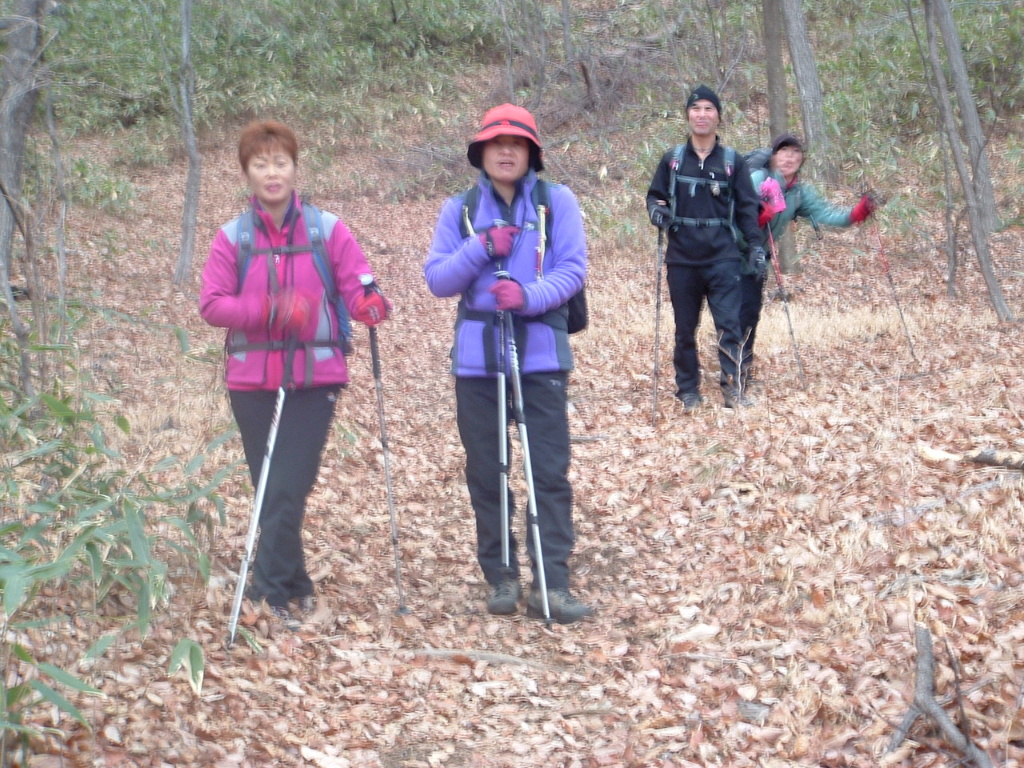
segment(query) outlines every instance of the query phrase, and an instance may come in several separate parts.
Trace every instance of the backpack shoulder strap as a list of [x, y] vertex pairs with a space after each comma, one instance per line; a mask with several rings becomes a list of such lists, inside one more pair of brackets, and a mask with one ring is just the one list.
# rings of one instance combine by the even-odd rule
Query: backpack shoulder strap
[[550, 240], [553, 216], [552, 215], [550, 188], [551, 184], [545, 180], [538, 178], [531, 193], [532, 202], [539, 217], [543, 216], [543, 222], [538, 222], [543, 224], [544, 236], [546, 240]]
[[480, 190], [479, 186], [475, 184], [460, 195], [461, 203], [460, 231], [463, 238], [467, 238], [476, 233], [473, 227], [473, 223], [480, 199]]
[[[459, 196], [461, 204], [460, 230], [463, 237], [468, 237], [476, 233], [472, 225], [479, 204], [481, 192], [479, 186], [474, 185]], [[540, 208], [544, 209], [546, 237], [550, 239], [551, 222], [550, 185], [546, 180], [538, 178], [531, 192], [531, 201], [540, 216]]]
[[728, 220], [729, 226], [733, 233], [734, 239], [739, 240], [739, 231], [735, 223], [735, 200], [736, 150], [731, 146], [728, 145], [724, 147], [724, 160], [727, 179], [727, 185], [729, 192], [729, 209]]
[[672, 217], [676, 218], [676, 191], [678, 174], [685, 148], [685, 144], [677, 144], [673, 149], [670, 162], [669, 207]]
[[250, 205], [237, 219], [237, 250], [236, 254], [237, 260], [237, 291], [241, 290], [253, 251], [254, 229], [254, 213]]
[[325, 247], [325, 235], [323, 221], [323, 213], [318, 207], [306, 202], [302, 202], [302, 211], [315, 267], [324, 285], [326, 296], [330, 305], [334, 307], [338, 323], [339, 337], [343, 351], [347, 354], [351, 349], [351, 325], [347, 309], [338, 292]]
[[332, 271], [329, 269], [324, 244], [322, 214], [319, 208], [303, 201], [302, 205], [303, 217], [311, 250], [314, 258], [314, 263], [324, 285], [329, 299], [332, 303], [336, 300], [337, 292]]

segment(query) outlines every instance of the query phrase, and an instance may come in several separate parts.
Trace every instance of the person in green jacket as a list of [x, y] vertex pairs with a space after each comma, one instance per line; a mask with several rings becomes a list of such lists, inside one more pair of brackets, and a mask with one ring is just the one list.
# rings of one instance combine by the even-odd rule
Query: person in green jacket
[[[767, 167], [755, 170], [751, 174], [752, 183], [763, 199], [758, 221], [762, 228], [767, 226], [772, 239], [764, 238], [770, 246], [784, 234], [786, 226], [800, 217], [809, 219], [816, 230], [821, 226], [842, 228], [861, 223], [873, 214], [878, 205], [871, 193], [865, 194], [853, 207], [830, 204], [815, 187], [799, 178], [804, 158], [802, 141], [794, 134], [784, 133], [775, 138], [771, 146], [771, 156]], [[741, 328], [745, 338], [741, 371], [741, 383], [744, 390], [749, 385], [754, 356], [754, 343], [763, 303], [764, 273], [759, 276], [743, 263], [741, 308], [740, 313]], [[772, 194], [773, 184], [777, 184], [782, 194], [784, 205]], [[770, 247], [768, 257], [773, 258], [775, 248]]]

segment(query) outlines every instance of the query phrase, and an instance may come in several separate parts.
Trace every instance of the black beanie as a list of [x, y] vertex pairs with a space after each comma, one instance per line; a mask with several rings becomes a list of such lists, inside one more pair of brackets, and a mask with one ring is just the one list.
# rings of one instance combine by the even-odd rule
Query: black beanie
[[719, 99], [717, 95], [712, 89], [705, 85], [699, 85], [690, 95], [686, 102], [686, 107], [687, 111], [697, 101], [702, 99], [710, 101], [716, 109], [721, 117], [721, 107]]

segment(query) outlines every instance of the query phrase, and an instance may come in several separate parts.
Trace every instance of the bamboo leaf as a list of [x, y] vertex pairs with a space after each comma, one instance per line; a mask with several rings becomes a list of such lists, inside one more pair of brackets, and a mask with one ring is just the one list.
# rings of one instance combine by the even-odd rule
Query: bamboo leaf
[[190, 350], [190, 345], [187, 332], [183, 327], [175, 327], [175, 334], [178, 340], [180, 350], [183, 355], [187, 355]]
[[68, 424], [73, 424], [78, 420], [79, 414], [69, 407], [66, 403], [51, 395], [44, 393], [39, 397], [53, 415], [60, 420]]
[[205, 674], [205, 664], [202, 647], [191, 638], [183, 638], [177, 644], [173, 650], [169, 661], [168, 674], [173, 674], [179, 669], [184, 667], [188, 676], [189, 682], [196, 695], [200, 695]]
[[196, 474], [199, 469], [204, 463], [206, 459], [206, 454], [199, 454], [188, 463], [184, 470], [184, 475], [189, 476]]
[[143, 522], [143, 518], [138, 509], [130, 508], [125, 511], [125, 521], [135, 561], [142, 566], [148, 566], [150, 562], [150, 550], [149, 541], [145, 533]]
[[0, 571], [0, 580], [3, 584], [3, 605], [5, 613], [9, 617], [15, 614], [24, 600], [27, 585], [26, 578], [26, 568], [5, 568]]
[[104, 655], [117, 638], [115, 634], [108, 633], [98, 638], [86, 652], [85, 658], [89, 659], [98, 658]]
[[29, 685], [44, 699], [54, 705], [60, 710], [69, 715], [85, 727], [91, 729], [89, 724], [79, 710], [68, 700], [52, 688], [38, 680], [32, 680]]
[[68, 672], [50, 663], [43, 662], [37, 665], [38, 670], [47, 675], [57, 682], [67, 687], [77, 691], [94, 695], [102, 695], [98, 689], [86, 683], [79, 678]]

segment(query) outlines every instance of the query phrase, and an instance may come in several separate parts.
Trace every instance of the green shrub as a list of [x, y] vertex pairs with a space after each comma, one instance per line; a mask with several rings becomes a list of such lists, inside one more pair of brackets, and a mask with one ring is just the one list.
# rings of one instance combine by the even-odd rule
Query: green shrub
[[[0, 400], [0, 447], [5, 458], [0, 468], [3, 511], [0, 531], [0, 765], [7, 765], [7, 748], [26, 750], [33, 739], [62, 736], [57, 730], [36, 725], [33, 716], [54, 708], [87, 727], [88, 722], [71, 698], [99, 692], [72, 672], [80, 659], [47, 657], [46, 653], [74, 654], [61, 637], [75, 617], [92, 616], [97, 638], [82, 638], [82, 622], [76, 624], [77, 637], [94, 642], [83, 656], [101, 655], [119, 633], [147, 634], [154, 610], [167, 602], [168, 564], [183, 561], [206, 581], [210, 566], [207, 547], [217, 512], [223, 521], [224, 505], [215, 488], [236, 468], [231, 465], [198, 480], [205, 458], [231, 435], [222, 435], [185, 466], [173, 456], [145, 471], [127, 475], [107, 441], [98, 406], [111, 407], [109, 399], [96, 396], [73, 397], [56, 385], [52, 391], [27, 400], [11, 389]], [[180, 642], [174, 657], [187, 668], [192, 685], [202, 684], [202, 649]], [[13, 345], [7, 341], [0, 357], [0, 368], [16, 357]], [[131, 427], [121, 415], [111, 418], [118, 429], [128, 432]]]
[[[411, 93], [445, 77], [443, 71], [460, 72], [478, 49], [494, 46], [490, 5], [483, 0], [409, 0], [392, 2], [315, 3], [308, 0], [262, 0], [244, 3], [195, 3], [190, 49], [197, 80], [195, 118], [199, 126], [212, 126], [226, 119], [256, 114], [301, 115], [304, 121], [328, 118], [344, 121], [359, 119], [369, 108], [362, 93]], [[116, 132], [122, 129], [176, 119], [170, 91], [176, 92], [177, 62], [181, 52], [180, 4], [169, 0], [104, 0], [66, 5], [53, 21], [59, 32], [59, 55], [50, 64], [59, 75], [62, 126], [67, 130]]]

